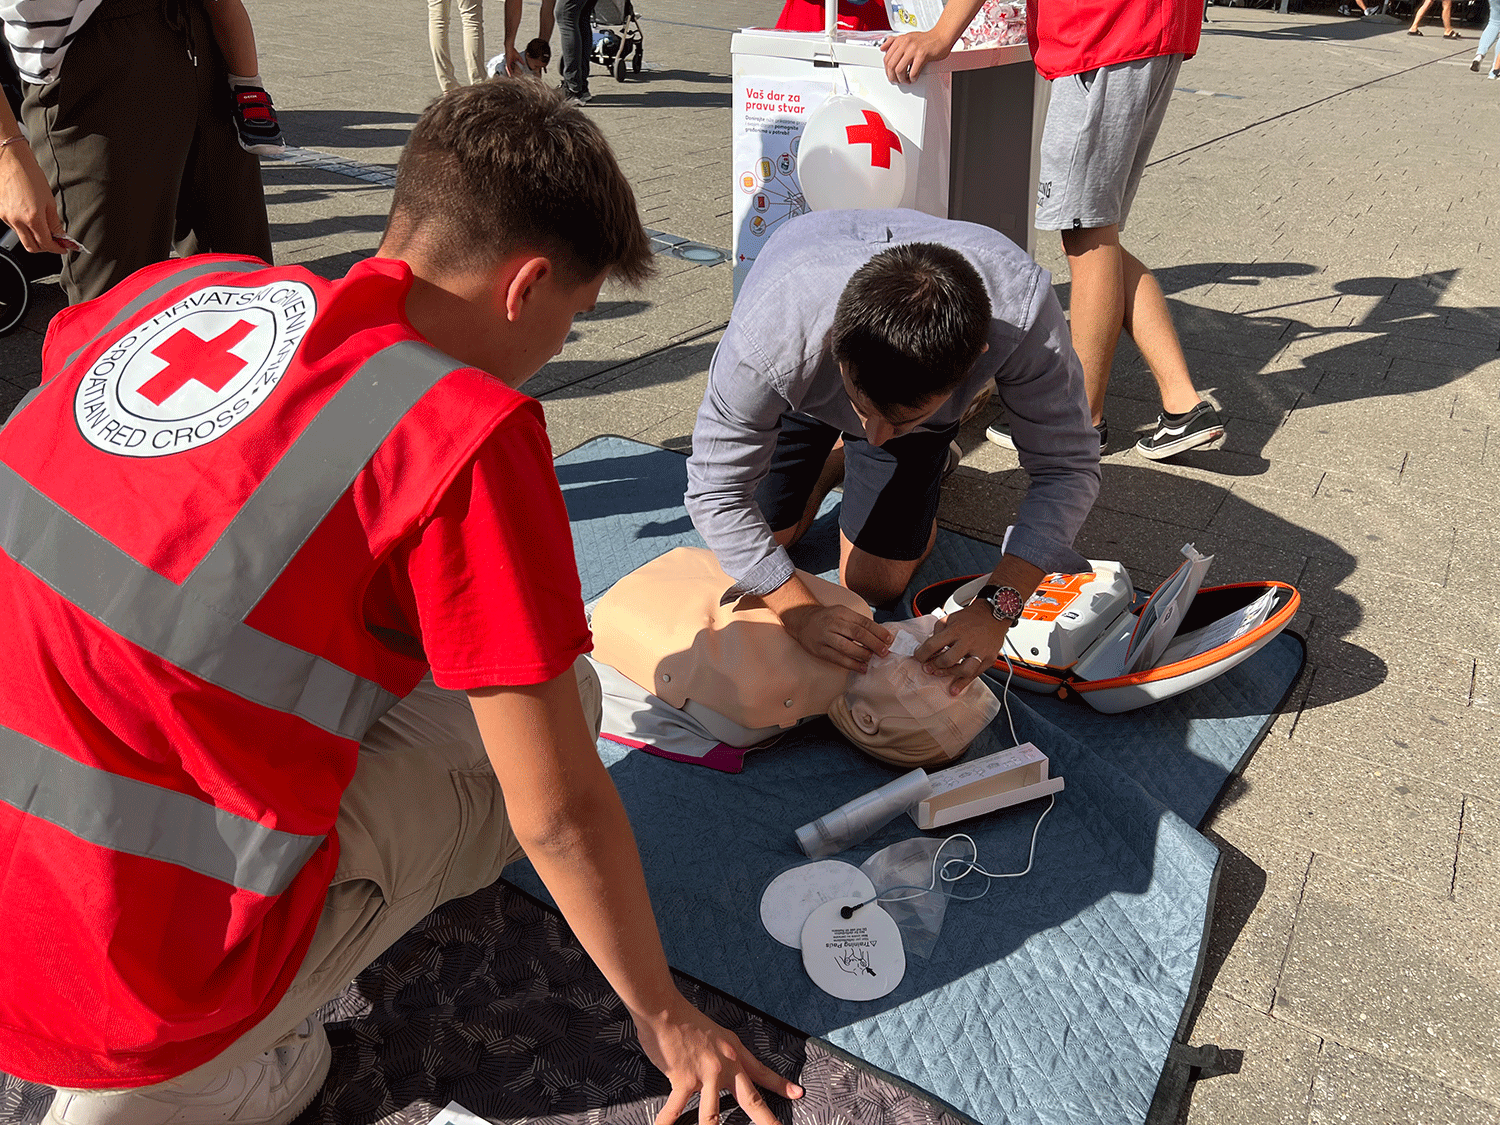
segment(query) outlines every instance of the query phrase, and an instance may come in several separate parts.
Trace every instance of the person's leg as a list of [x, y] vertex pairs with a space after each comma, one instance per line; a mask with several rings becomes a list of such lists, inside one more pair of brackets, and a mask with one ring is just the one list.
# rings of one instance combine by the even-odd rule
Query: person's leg
[[777, 440], [767, 474], [757, 488], [755, 501], [780, 546], [789, 546], [801, 538], [813, 521], [823, 500], [842, 476], [843, 462], [839, 430], [804, 415], [788, 414], [781, 419]]
[[1083, 368], [1093, 423], [1099, 426], [1115, 349], [1122, 329], [1131, 336], [1156, 381], [1164, 411], [1175, 414], [1191, 410], [1201, 399], [1193, 384], [1164, 294], [1147, 267], [1120, 244], [1117, 227], [1061, 232], [1071, 276], [1070, 313], [1073, 342]]
[[840, 582], [875, 606], [893, 602], [900, 597], [935, 543], [936, 518], [949, 445], [959, 428], [955, 425], [932, 431], [919, 430], [874, 447], [860, 438], [846, 436], [844, 490], [840, 513], [841, 545]]
[[441, 91], [445, 93], [457, 87], [458, 83], [454, 74], [449, 47], [447, 19], [450, 0], [427, 0], [429, 40], [435, 70]]
[[570, 96], [581, 97], [589, 93], [588, 74], [592, 40], [589, 16], [596, 0], [556, 0], [555, 15], [560, 34], [561, 61], [560, 66], [563, 90]]
[[1434, 0], [1424, 0], [1415, 13], [1412, 23], [1407, 34], [1420, 34], [1419, 28], [1421, 23]]
[[1070, 268], [1069, 316], [1073, 345], [1082, 366], [1093, 424], [1097, 426], [1103, 418], [1103, 406], [1118, 340], [1124, 324], [1125, 286], [1122, 248], [1118, 239], [1118, 226], [1110, 225], [1099, 228], [1061, 231], [1062, 243]]
[[252, 77], [258, 74], [258, 54], [251, 20], [241, 0], [210, 0], [205, 6], [213, 31], [213, 35], [230, 73], [237, 76]]
[[1442, 0], [1441, 11], [1442, 24], [1443, 24], [1445, 37], [1455, 38], [1459, 37], [1452, 24], [1452, 14], [1453, 0]]
[[[361, 744], [356, 772], [340, 804], [336, 825], [340, 846], [339, 861], [312, 943], [289, 989], [271, 1012], [214, 1060], [170, 1082], [134, 1090], [75, 1093], [69, 1119], [96, 1125], [143, 1120], [138, 1099], [149, 1099], [155, 1107], [234, 1085], [231, 1073], [284, 1042], [312, 1014], [341, 993], [358, 974], [437, 906], [491, 885], [506, 864], [523, 854], [508, 824], [503, 797], [464, 693], [437, 688], [428, 678], [375, 724]], [[603, 710], [598, 676], [582, 656], [573, 666], [586, 718], [596, 738]]]
[[486, 76], [483, 25], [483, 7], [482, 0], [459, 0], [459, 8], [463, 29], [465, 58], [468, 80], [470, 84], [483, 80]]
[[[171, 256], [180, 181], [193, 140], [196, 108], [178, 92], [198, 82], [180, 35], [168, 29], [154, 0], [123, 1], [95, 13], [71, 43], [64, 77], [43, 87], [28, 86], [22, 114], [36, 157], [54, 192], [63, 228], [90, 252], [64, 255], [61, 281], [71, 304], [92, 299], [134, 271]], [[152, 127], [141, 128], [144, 97]]]
[[[199, 65], [194, 68], [194, 80], [176, 91], [186, 103], [196, 97], [197, 123], [189, 156], [179, 186], [175, 238], [178, 251], [184, 255], [203, 252], [245, 254], [270, 262], [273, 254], [258, 157], [245, 149], [235, 119], [235, 102], [224, 94], [229, 78], [219, 52], [200, 48]], [[188, 11], [198, 43], [206, 41], [209, 29], [200, 5]]]
[[[1470, 70], [1478, 71], [1486, 55], [1500, 38], [1500, 0], [1496, 0], [1490, 7], [1488, 22], [1482, 31], [1479, 40], [1474, 61]], [[1500, 53], [1497, 53], [1497, 62], [1500, 62]]]
[[1185, 357], [1162, 290], [1147, 267], [1122, 247], [1124, 278], [1124, 329], [1136, 344], [1156, 381], [1164, 410], [1170, 413], [1181, 413], [1192, 409], [1201, 399], [1192, 382]]

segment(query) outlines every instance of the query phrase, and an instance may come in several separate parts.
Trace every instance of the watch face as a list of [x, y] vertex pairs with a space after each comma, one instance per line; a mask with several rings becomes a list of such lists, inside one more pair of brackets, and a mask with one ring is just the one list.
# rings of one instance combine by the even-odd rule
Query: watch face
[[996, 617], [1019, 621], [1024, 608], [1024, 601], [1018, 591], [1010, 587], [999, 587], [992, 596], [990, 600]]

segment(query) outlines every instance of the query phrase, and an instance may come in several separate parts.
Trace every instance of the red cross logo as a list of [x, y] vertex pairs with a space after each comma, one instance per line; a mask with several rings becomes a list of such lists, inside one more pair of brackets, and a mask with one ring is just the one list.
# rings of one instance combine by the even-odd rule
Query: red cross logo
[[871, 145], [871, 167], [891, 168], [890, 155], [892, 150], [903, 152], [899, 136], [887, 127], [879, 113], [867, 109], [862, 111], [866, 124], [846, 127], [847, 142], [851, 145], [866, 143]]
[[206, 341], [187, 328], [180, 329], [152, 351], [153, 355], [167, 361], [167, 366], [138, 388], [139, 393], [159, 407], [192, 379], [218, 393], [247, 366], [247, 361], [231, 353], [230, 349], [242, 341], [256, 326], [249, 321], [240, 320], [235, 325]]

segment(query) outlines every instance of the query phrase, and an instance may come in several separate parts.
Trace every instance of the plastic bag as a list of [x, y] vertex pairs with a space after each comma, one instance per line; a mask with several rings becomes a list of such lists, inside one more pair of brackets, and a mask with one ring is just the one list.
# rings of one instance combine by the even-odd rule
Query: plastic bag
[[942, 926], [948, 899], [940, 890], [920, 892], [933, 883], [933, 860], [945, 840], [919, 836], [889, 846], [869, 857], [860, 868], [871, 880], [882, 907], [898, 925], [907, 954], [928, 959], [936, 945]]

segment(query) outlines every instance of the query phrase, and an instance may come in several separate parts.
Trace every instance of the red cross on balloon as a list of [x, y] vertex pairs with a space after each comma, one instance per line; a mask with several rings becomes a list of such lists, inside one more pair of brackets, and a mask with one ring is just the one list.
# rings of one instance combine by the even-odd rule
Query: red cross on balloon
[[888, 128], [879, 113], [866, 108], [862, 112], [866, 122], [862, 125], [851, 125], [846, 127], [846, 134], [849, 145], [867, 144], [871, 146], [870, 158], [871, 166], [889, 169], [891, 165], [891, 151], [903, 152], [899, 135]]

